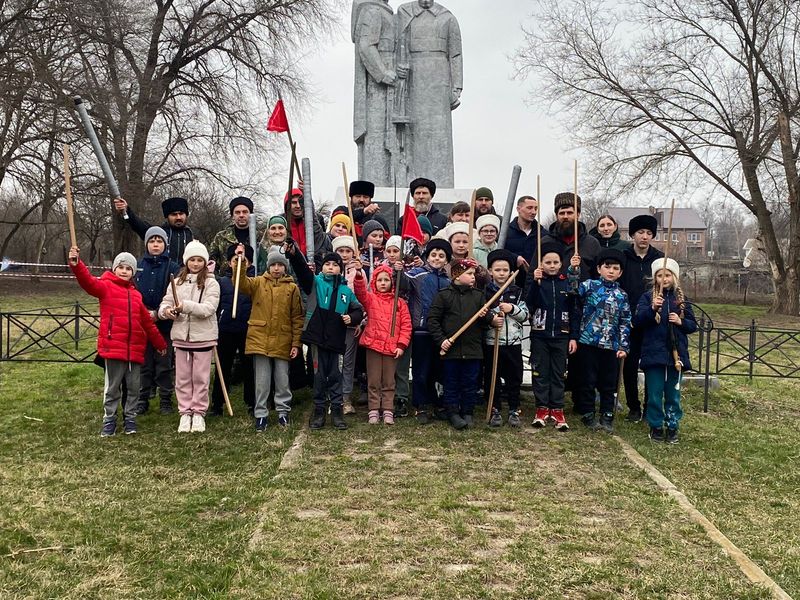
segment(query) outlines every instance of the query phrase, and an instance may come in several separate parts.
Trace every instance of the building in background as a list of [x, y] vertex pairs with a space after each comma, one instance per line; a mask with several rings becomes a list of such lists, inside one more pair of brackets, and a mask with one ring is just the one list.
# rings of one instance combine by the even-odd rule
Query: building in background
[[[680, 208], [676, 207], [673, 214], [671, 247], [669, 251], [669, 255], [679, 261], [699, 261], [707, 259], [707, 227], [696, 210], [692, 208]], [[630, 240], [631, 236], [628, 230], [628, 223], [633, 217], [643, 214], [651, 214], [656, 218], [659, 224], [659, 232], [651, 244], [663, 251], [665, 247], [670, 213], [670, 208], [657, 208], [651, 207], [612, 207], [608, 211], [618, 223], [620, 236], [624, 240]]]

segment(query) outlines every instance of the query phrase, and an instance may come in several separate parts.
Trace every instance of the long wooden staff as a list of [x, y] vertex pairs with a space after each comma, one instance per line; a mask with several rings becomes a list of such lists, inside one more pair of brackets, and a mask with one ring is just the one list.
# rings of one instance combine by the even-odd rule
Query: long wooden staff
[[342, 162], [342, 171], [344, 187], [344, 193], [351, 225], [351, 235], [353, 238], [354, 246], [357, 254], [359, 247], [359, 245], [356, 233], [355, 222], [353, 214], [351, 198], [349, 196], [349, 185], [345, 162]]
[[537, 268], [541, 268], [542, 257], [541, 252], [541, 224], [540, 220], [541, 210], [540, 176], [537, 174], [536, 192], [537, 198], [537, 213], [536, 217], [537, 235]]
[[578, 202], [577, 167], [577, 160], [574, 160], [574, 243], [575, 255], [579, 255], [579, 217]]
[[495, 328], [493, 344], [493, 359], [491, 381], [486, 414], [486, 419], [487, 421], [491, 418], [491, 413], [495, 393], [497, 376], [497, 369], [499, 357], [500, 342], [499, 344], [500, 329]]
[[[64, 144], [63, 149], [65, 190], [67, 217], [70, 239], [71, 247], [77, 247], [77, 239], [74, 220], [74, 210], [70, 179], [70, 152], [68, 144]], [[73, 259], [73, 264], [77, 264], [77, 259]]]
[[237, 315], [237, 311], [239, 294], [240, 283], [241, 267], [242, 262], [240, 257], [237, 261], [235, 272], [235, 278], [234, 291], [232, 313], [232, 317], [235, 321]]
[[614, 415], [616, 416], [618, 409], [619, 400], [619, 396], [623, 379], [623, 374], [625, 362], [625, 358], [621, 358], [619, 361], [619, 370], [616, 391], [614, 398]]
[[472, 259], [474, 256], [473, 240], [474, 230], [475, 206], [476, 202], [476, 195], [477, 189], [473, 189], [471, 198], [470, 207], [468, 227], [468, 237], [469, 241], [468, 246], [468, 258]]
[[[519, 270], [515, 270], [510, 276], [509, 278], [489, 300], [454, 334], [447, 339], [451, 344], [471, 326], [479, 317], [480, 312], [491, 307], [508, 287], [512, 284]], [[441, 349], [440, 355], [444, 356], [447, 352]]]

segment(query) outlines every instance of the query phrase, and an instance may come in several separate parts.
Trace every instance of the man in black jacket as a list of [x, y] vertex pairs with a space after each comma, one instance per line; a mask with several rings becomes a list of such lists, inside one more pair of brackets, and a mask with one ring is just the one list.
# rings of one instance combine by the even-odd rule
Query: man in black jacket
[[520, 197], [517, 201], [517, 217], [509, 222], [505, 248], [514, 255], [515, 266], [511, 269], [520, 269], [515, 282], [520, 288], [524, 288], [527, 276], [532, 264], [535, 269], [538, 236], [537, 229], [541, 230], [542, 239], [547, 235], [547, 231], [542, 227], [537, 219], [539, 203], [537, 199], [531, 196], [526, 195]]
[[[433, 236], [441, 229], [447, 226], [447, 218], [444, 214], [440, 213], [438, 208], [433, 204], [432, 199], [436, 191], [436, 185], [433, 181], [423, 178], [418, 178], [409, 183], [409, 189], [413, 199], [414, 207], [417, 216], [425, 215], [433, 226]], [[403, 219], [401, 215], [397, 225], [397, 232], [399, 235], [402, 231], [402, 223]]]
[[[561, 192], [556, 195], [554, 205], [556, 220], [550, 227], [548, 233], [542, 242], [555, 243], [561, 248], [562, 273], [566, 273], [570, 263], [570, 259], [575, 253], [575, 220], [580, 218], [581, 212], [581, 198], [577, 195], [577, 206], [575, 206], [576, 196], [573, 192]], [[596, 268], [597, 258], [601, 249], [599, 242], [592, 236], [587, 233], [585, 223], [578, 221], [578, 253], [581, 257], [580, 278], [581, 282], [598, 276]]]
[[[179, 263], [183, 263], [183, 252], [187, 244], [194, 239], [192, 230], [188, 226], [189, 209], [187, 200], [180, 197], [172, 197], [164, 200], [161, 205], [163, 214], [166, 220], [161, 226], [167, 234], [167, 245], [170, 257]], [[114, 201], [115, 208], [121, 216], [128, 215], [126, 221], [134, 232], [143, 240], [147, 231], [152, 225], [143, 220], [130, 209], [126, 200], [117, 197]]]
[[[629, 234], [633, 240], [632, 248], [625, 249], [624, 254], [626, 261], [619, 283], [628, 296], [632, 314], [636, 313], [639, 300], [646, 290], [650, 278], [652, 265], [655, 260], [664, 257], [664, 253], [651, 245], [651, 240], [656, 236], [658, 229], [658, 222], [651, 214], [635, 216], [629, 223]], [[631, 331], [631, 343], [630, 352], [625, 362], [623, 373], [626, 401], [630, 412], [626, 418], [629, 422], [638, 422], [642, 420], [643, 409], [638, 396], [638, 375], [642, 341], [642, 329], [634, 326]], [[646, 408], [647, 391], [645, 387], [644, 394]]]

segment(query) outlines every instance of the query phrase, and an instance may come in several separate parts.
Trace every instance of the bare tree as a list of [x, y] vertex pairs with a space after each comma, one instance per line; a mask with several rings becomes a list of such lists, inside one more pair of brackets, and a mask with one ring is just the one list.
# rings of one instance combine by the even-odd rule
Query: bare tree
[[[534, 71], [542, 78], [545, 97], [568, 117], [576, 144], [590, 149], [596, 165], [594, 186], [621, 194], [688, 180], [697, 185], [709, 184], [739, 202], [755, 216], [770, 265], [775, 292], [772, 310], [795, 315], [800, 311], [800, 180], [798, 174], [800, 88], [799, 55], [800, 5], [788, 0], [764, 2], [653, 0], [633, 0], [623, 6], [595, 0], [541, 0], [536, 16], [536, 31], [526, 31], [526, 42], [515, 57], [522, 77]], [[776, 232], [773, 209], [777, 204], [787, 208], [788, 226], [784, 243]]]

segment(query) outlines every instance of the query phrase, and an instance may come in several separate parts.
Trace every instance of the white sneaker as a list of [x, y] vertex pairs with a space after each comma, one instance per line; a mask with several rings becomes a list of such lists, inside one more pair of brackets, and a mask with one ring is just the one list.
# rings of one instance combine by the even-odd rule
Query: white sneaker
[[204, 417], [198, 414], [194, 414], [191, 418], [191, 429], [192, 433], [200, 433], [205, 432], [206, 429]]
[[187, 433], [191, 431], [192, 421], [191, 415], [186, 414], [182, 415], [181, 414], [178, 430], [179, 433]]

